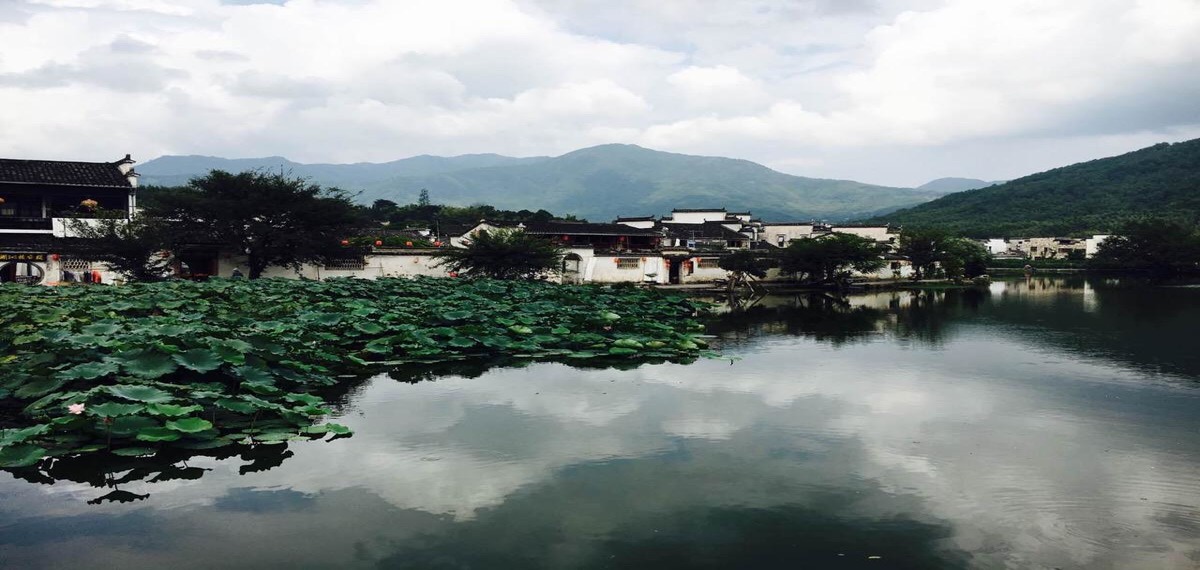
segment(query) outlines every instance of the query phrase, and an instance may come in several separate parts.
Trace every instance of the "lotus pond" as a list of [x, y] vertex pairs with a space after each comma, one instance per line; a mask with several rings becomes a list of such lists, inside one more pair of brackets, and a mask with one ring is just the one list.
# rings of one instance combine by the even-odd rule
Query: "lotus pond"
[[350, 428], [320, 420], [330, 413], [329, 402], [366, 373], [397, 366], [473, 360], [657, 361], [693, 359], [705, 343], [697, 335], [702, 304], [646, 290], [536, 283], [426, 279], [298, 281], [284, 280], [177, 282], [116, 287], [0, 288], [0, 421], [0, 467], [49, 469], [82, 461], [93, 454], [135, 458], [224, 448], [279, 444], [290, 440], [349, 436]]

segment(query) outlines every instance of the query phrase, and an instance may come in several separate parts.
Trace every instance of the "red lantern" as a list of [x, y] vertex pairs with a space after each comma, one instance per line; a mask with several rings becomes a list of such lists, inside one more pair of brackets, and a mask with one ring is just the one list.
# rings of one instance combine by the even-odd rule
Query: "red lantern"
[[570, 237], [569, 235], [563, 235], [562, 238], [563, 241], [569, 241]]
[[350, 243], [349, 240], [347, 240], [343, 239], [345, 240], [341, 240], [340, 244], [343, 246], [347, 246], [351, 244]]
[[443, 246], [443, 242], [439, 241], [436, 241], [432, 244], [436, 247], [441, 247]]
[[51, 255], [51, 259], [55, 261], [59, 261], [61, 257], [59, 254], [56, 253]]
[[411, 241], [406, 241], [405, 244], [408, 247], [413, 247], [413, 242]]
[[449, 275], [449, 277], [453, 278], [457, 278], [458, 277], [458, 273], [456, 272], [450, 272]]
[[383, 241], [381, 240], [376, 240], [374, 243], [375, 247], [379, 247], [383, 245]]

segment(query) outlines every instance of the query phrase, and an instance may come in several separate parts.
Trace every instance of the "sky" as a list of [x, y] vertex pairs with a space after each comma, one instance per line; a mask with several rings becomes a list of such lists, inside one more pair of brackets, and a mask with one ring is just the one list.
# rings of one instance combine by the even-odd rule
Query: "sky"
[[664, 151], [742, 158], [798, 175], [911, 187], [946, 175], [998, 180], [1200, 135], [1200, 0], [287, 0], [0, 0], [0, 157], [108, 161], [130, 153], [141, 162], [165, 154], [198, 154], [240, 158], [281, 155], [299, 162], [382, 162], [420, 154], [451, 155], [491, 152], [513, 156], [557, 155], [596, 144], [629, 143]]

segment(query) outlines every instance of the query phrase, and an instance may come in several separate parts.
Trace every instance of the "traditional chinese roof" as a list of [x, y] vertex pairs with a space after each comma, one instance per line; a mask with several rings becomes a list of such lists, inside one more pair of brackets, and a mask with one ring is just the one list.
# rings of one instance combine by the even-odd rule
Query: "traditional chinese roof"
[[636, 221], [654, 221], [658, 218], [652, 215], [651, 216], [631, 217], [620, 217], [616, 218], [615, 222]]
[[532, 234], [557, 235], [591, 235], [614, 236], [660, 236], [658, 231], [651, 229], [641, 229], [622, 224], [585, 223], [581, 222], [526, 222], [523, 224], [526, 232]]
[[697, 224], [673, 223], [666, 222], [662, 224], [669, 236], [681, 239], [697, 239], [750, 240], [747, 236], [728, 229], [723, 224], [726, 222], [714, 221], [708, 221]]
[[694, 208], [690, 209], [684, 208], [674, 208], [671, 212], [682, 213], [692, 213], [715, 212], [727, 212], [723, 206], [722, 208]]
[[0, 184], [19, 184], [65, 186], [103, 187], [128, 189], [133, 187], [126, 175], [122, 173], [118, 165], [124, 161], [105, 163], [11, 159], [0, 159]]

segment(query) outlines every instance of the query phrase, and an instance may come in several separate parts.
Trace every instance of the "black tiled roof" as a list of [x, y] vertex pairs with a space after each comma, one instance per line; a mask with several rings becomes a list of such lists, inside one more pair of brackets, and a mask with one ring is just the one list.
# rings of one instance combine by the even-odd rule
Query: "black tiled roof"
[[731, 230], [722, 225], [722, 222], [710, 221], [699, 224], [667, 223], [663, 224], [669, 236], [684, 239], [702, 238], [707, 239], [740, 240], [750, 240], [747, 236]]
[[0, 159], [0, 184], [8, 183], [50, 185], [127, 188], [131, 188], [130, 182], [120, 171], [116, 163], [102, 163], [9, 159]]
[[616, 218], [616, 222], [629, 221], [654, 221], [657, 219], [656, 216], [650, 215], [652, 216], [628, 217], [620, 217]]
[[674, 208], [671, 212], [686, 213], [718, 212], [724, 212], [726, 211], [724, 207], [720, 208]]
[[585, 223], [571, 222], [525, 222], [525, 232], [532, 234], [561, 235], [604, 235], [627, 236], [659, 236], [659, 232], [652, 229], [641, 229], [622, 224]]

